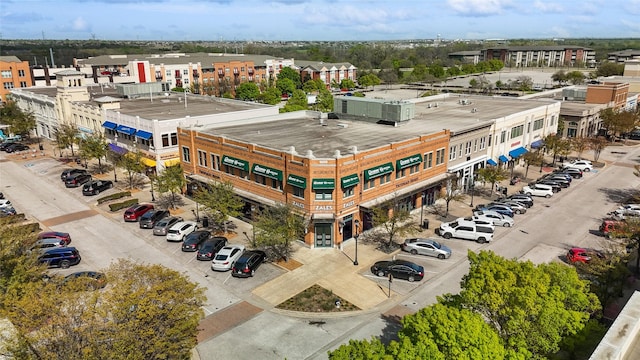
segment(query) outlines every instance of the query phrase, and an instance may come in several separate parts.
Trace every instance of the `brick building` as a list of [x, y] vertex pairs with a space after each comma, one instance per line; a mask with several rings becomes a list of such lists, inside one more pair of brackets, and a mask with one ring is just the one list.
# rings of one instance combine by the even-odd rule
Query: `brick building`
[[12, 89], [24, 88], [32, 86], [32, 79], [28, 61], [22, 61], [15, 56], [0, 56], [0, 74], [2, 82], [2, 88], [0, 88], [0, 102], [7, 102], [7, 95], [9, 95]]

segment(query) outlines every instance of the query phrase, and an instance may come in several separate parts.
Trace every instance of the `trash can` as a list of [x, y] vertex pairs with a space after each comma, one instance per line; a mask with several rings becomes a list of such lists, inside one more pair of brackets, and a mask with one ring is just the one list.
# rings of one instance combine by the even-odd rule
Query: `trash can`
[[502, 190], [503, 195], [505, 195], [506, 197], [507, 193], [507, 189], [508, 191], [507, 187], [503, 187]]
[[39, 150], [42, 151], [44, 150], [44, 148], [42, 144], [39, 145]]
[[209, 221], [208, 216], [207, 218], [206, 216], [202, 218], [202, 224], [204, 228], [208, 228], [209, 226]]
[[429, 220], [427, 219], [428, 220], [423, 220], [422, 227], [424, 229], [428, 229], [429, 227]]

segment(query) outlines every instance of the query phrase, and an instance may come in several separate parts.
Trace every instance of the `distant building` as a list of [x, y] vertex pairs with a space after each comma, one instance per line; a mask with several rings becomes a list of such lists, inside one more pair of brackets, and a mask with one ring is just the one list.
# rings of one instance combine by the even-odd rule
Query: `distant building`
[[308, 80], [320, 80], [329, 88], [334, 82], [339, 85], [343, 79], [347, 79], [352, 80], [355, 84], [357, 81], [356, 67], [349, 63], [331, 63], [299, 60], [295, 62], [295, 67], [300, 71], [302, 83]]
[[565, 66], [585, 66], [592, 67], [596, 65], [595, 52], [593, 49], [577, 46], [503, 46], [487, 48], [482, 50], [482, 60], [499, 59], [507, 66], [512, 67], [535, 67], [542, 66], [546, 67]]
[[2, 82], [2, 88], [0, 88], [0, 102], [7, 102], [7, 97], [12, 89], [25, 88], [32, 86], [32, 79], [28, 61], [22, 61], [15, 56], [0, 56], [0, 75]]
[[478, 64], [483, 58], [483, 53], [480, 49], [475, 51], [462, 51], [450, 53], [449, 52], [448, 57], [458, 62], [463, 63]]
[[640, 50], [636, 50], [628, 49], [630, 50], [625, 50], [608, 53], [607, 60], [611, 62], [620, 63], [624, 63], [630, 60], [640, 60]]

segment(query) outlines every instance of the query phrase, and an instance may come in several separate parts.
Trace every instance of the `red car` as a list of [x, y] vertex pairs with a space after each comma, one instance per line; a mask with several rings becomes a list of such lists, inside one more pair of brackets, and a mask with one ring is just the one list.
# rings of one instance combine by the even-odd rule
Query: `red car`
[[37, 238], [38, 240], [42, 239], [55, 238], [59, 239], [65, 242], [65, 246], [66, 245], [70, 244], [71, 240], [70, 234], [69, 233], [53, 231], [48, 231], [50, 232], [43, 232], [39, 233]]
[[571, 248], [568, 252], [566, 256], [568, 262], [571, 263], [581, 262], [582, 263], [587, 263], [595, 256], [601, 258], [604, 256], [598, 252], [593, 250], [589, 250], [582, 248]]
[[154, 205], [150, 204], [138, 204], [131, 207], [124, 212], [124, 222], [137, 222], [142, 215], [147, 212], [154, 209]]

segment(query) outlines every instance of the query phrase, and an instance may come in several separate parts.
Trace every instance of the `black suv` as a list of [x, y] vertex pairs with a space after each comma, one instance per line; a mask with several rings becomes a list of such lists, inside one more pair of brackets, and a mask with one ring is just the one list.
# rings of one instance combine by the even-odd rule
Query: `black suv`
[[187, 235], [184, 239], [182, 246], [182, 251], [187, 252], [193, 252], [197, 251], [204, 242], [210, 238], [210, 232], [206, 230], [199, 230], [191, 233]]
[[70, 176], [67, 177], [65, 181], [65, 185], [67, 188], [78, 187], [88, 182], [92, 179], [91, 175], [85, 173], [83, 174], [77, 174]]
[[216, 253], [223, 247], [227, 244], [227, 238], [223, 237], [214, 237], [205, 241], [201, 246], [198, 251], [197, 256], [197, 260], [204, 260], [202, 261], [212, 260]]
[[262, 251], [256, 250], [249, 251], [245, 251], [232, 266], [232, 276], [237, 277], [253, 277], [257, 269], [264, 261], [266, 257], [266, 253]]
[[82, 194], [86, 196], [96, 195], [103, 191], [113, 188], [113, 182], [109, 180], [93, 180], [83, 185]]
[[158, 221], [170, 215], [170, 212], [167, 210], [151, 210], [146, 212], [140, 217], [139, 224], [140, 228], [152, 229]]
[[87, 170], [83, 169], [77, 169], [73, 168], [71, 169], [67, 169], [62, 172], [60, 177], [62, 181], [65, 181], [67, 178], [76, 174], [88, 174]]
[[59, 248], [50, 248], [42, 252], [42, 253], [38, 258], [39, 262], [42, 263], [47, 264], [48, 267], [55, 267], [68, 268], [73, 265], [80, 263], [81, 257], [78, 250], [74, 247], [63, 247]]

